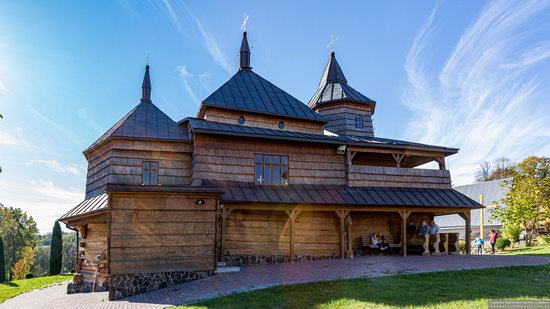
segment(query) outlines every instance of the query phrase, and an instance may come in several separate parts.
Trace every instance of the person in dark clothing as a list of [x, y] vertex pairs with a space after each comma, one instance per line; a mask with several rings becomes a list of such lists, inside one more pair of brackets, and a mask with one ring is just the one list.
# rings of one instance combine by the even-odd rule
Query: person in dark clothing
[[415, 222], [410, 220], [409, 225], [407, 228], [407, 233], [408, 235], [412, 235], [416, 234], [416, 229]]
[[428, 232], [428, 226], [426, 220], [422, 221], [420, 226], [419, 226], [417, 230], [417, 234], [421, 236], [426, 235]]

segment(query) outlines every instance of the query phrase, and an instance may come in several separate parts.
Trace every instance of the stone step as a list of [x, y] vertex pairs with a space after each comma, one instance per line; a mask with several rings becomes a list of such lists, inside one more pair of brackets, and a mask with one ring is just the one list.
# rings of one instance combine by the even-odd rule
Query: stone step
[[217, 263], [217, 267], [225, 267], [226, 266], [226, 262], [218, 261]]
[[224, 266], [222, 267], [218, 267], [215, 272], [218, 273], [225, 273], [238, 272], [240, 271], [240, 267], [232, 266]]

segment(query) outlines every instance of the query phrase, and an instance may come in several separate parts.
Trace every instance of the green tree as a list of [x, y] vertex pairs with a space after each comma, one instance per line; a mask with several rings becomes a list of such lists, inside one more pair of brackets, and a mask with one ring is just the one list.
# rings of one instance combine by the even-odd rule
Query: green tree
[[542, 157], [530, 156], [520, 163], [517, 167], [512, 179], [503, 183], [508, 189], [504, 199], [500, 202], [507, 207], [498, 206], [494, 209], [494, 215], [502, 221], [504, 225], [519, 226], [525, 231], [527, 244], [530, 245], [533, 236], [536, 232], [537, 225], [550, 217], [550, 158]]
[[68, 233], [64, 233], [62, 238], [63, 242], [62, 267], [63, 272], [70, 272], [76, 268], [77, 247], [76, 240], [76, 232], [70, 232]]
[[2, 283], [6, 281], [6, 268], [4, 256], [4, 246], [3, 242], [2, 235], [0, 235], [0, 283]]
[[35, 258], [31, 270], [33, 274], [37, 277], [46, 276], [48, 275], [49, 268], [50, 246], [45, 246], [39, 243], [34, 249], [35, 254]]
[[49, 273], [49, 275], [60, 275], [62, 268], [62, 252], [63, 248], [62, 241], [62, 234], [60, 226], [58, 221], [55, 222], [52, 234], [52, 239], [50, 249]]
[[22, 258], [24, 254], [24, 248], [29, 246], [34, 249], [38, 235], [36, 223], [31, 216], [28, 216], [25, 212], [18, 208], [6, 207], [0, 204], [0, 234], [3, 238], [4, 244], [6, 270], [10, 270], [10, 280], [12, 279], [13, 275], [12, 269], [16, 262]]

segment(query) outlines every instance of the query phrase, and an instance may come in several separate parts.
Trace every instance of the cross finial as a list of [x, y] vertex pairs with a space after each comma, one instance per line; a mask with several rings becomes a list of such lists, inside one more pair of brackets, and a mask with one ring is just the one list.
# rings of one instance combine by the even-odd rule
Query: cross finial
[[331, 36], [331, 40], [326, 46], [332, 53], [334, 50], [335, 43], [338, 41], [338, 37], [337, 36], [335, 37], [333, 33]]
[[241, 30], [244, 32], [248, 31], [247, 30], [247, 23], [249, 18], [249, 14], [247, 14], [246, 12], [244, 13], [243, 22], [241, 26]]

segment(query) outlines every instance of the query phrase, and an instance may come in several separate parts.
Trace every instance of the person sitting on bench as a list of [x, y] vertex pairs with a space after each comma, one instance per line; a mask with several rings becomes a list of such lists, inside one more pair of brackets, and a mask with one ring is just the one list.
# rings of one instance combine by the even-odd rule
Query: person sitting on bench
[[[379, 236], [375, 233], [371, 234], [371, 244], [374, 245], [378, 246], [381, 251], [387, 250], [389, 247], [385, 242], [384, 244], [384, 240], [378, 237]], [[383, 238], [383, 234], [381, 234], [381, 232], [378, 233], [382, 235]]]
[[415, 235], [416, 233], [417, 227], [416, 229], [415, 222], [411, 220], [409, 223], [409, 226], [407, 228], [407, 234], [410, 235]]
[[417, 230], [417, 234], [421, 236], [423, 236], [427, 234], [428, 232], [428, 226], [426, 221], [424, 220], [423, 220]]

